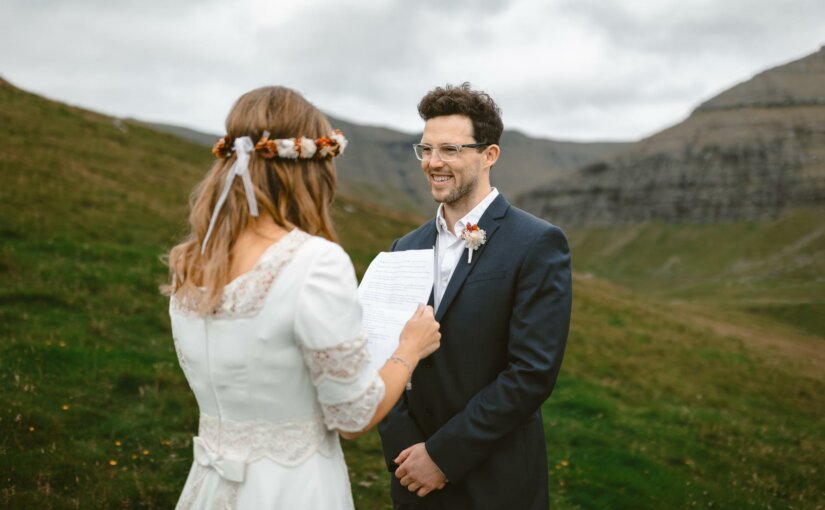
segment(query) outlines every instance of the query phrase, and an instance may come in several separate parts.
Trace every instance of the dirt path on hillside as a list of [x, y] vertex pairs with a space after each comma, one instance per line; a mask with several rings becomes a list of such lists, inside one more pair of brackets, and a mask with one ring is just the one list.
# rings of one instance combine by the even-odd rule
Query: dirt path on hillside
[[[684, 323], [710, 329], [721, 335], [738, 338], [747, 344], [762, 350], [773, 358], [789, 361], [808, 375], [821, 380], [825, 380], [825, 340], [813, 337], [775, 331], [757, 326], [748, 326], [710, 315], [712, 311], [699, 308], [695, 305], [680, 303], [672, 305], [681, 312], [677, 318]], [[740, 319], [747, 320], [747, 316]]]
[[758, 317], [741, 312], [715, 309], [692, 302], [672, 302], [652, 301], [650, 297], [585, 273], [574, 273], [574, 279], [577, 283], [600, 289], [602, 297], [611, 299], [626, 306], [631, 304], [647, 313], [680, 323], [690, 328], [710, 330], [722, 336], [737, 338], [772, 365], [781, 366], [788, 370], [801, 372], [808, 376], [821, 381], [825, 380], [825, 339], [798, 333], [780, 325], [770, 324]]

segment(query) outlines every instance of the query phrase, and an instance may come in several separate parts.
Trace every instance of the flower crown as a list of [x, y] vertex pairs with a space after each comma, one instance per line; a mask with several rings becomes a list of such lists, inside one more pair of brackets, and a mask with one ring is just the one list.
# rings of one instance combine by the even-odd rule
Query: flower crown
[[[326, 137], [321, 137], [314, 140], [306, 137], [298, 137], [283, 139], [269, 139], [269, 132], [265, 131], [254, 148], [258, 155], [266, 159], [273, 159], [277, 157], [285, 159], [321, 159], [334, 157], [343, 153], [348, 141], [344, 136], [340, 129], [336, 129]], [[216, 142], [212, 149], [212, 153], [218, 158], [228, 158], [234, 150], [233, 139], [229, 135], [225, 135]]]

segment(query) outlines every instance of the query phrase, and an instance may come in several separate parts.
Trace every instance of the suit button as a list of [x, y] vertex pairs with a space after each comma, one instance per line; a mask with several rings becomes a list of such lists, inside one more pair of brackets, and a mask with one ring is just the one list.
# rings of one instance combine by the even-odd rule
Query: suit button
[[430, 361], [424, 361], [423, 364], [424, 368], [431, 368], [432, 366], [432, 362]]

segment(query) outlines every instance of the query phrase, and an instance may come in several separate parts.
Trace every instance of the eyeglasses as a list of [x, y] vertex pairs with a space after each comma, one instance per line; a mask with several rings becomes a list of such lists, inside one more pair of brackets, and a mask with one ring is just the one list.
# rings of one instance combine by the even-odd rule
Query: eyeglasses
[[457, 144], [444, 144], [436, 148], [428, 144], [420, 144], [413, 144], [413, 148], [417, 159], [422, 161], [431, 159], [433, 152], [436, 152], [441, 160], [446, 162], [453, 161], [459, 158], [461, 149], [466, 147], [471, 148], [478, 148], [490, 145], [489, 143]]

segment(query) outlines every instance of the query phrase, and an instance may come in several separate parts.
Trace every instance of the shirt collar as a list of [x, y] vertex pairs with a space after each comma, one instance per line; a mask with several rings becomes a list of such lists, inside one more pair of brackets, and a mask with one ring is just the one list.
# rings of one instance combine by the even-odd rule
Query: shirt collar
[[[461, 232], [468, 223], [477, 224], [481, 217], [489, 206], [500, 193], [494, 186], [489, 193], [470, 211], [463, 217], [457, 221], [454, 227], [455, 232]], [[449, 231], [443, 212], [444, 205], [442, 202], [437, 209], [436, 222], [437, 231], [441, 234]]]

